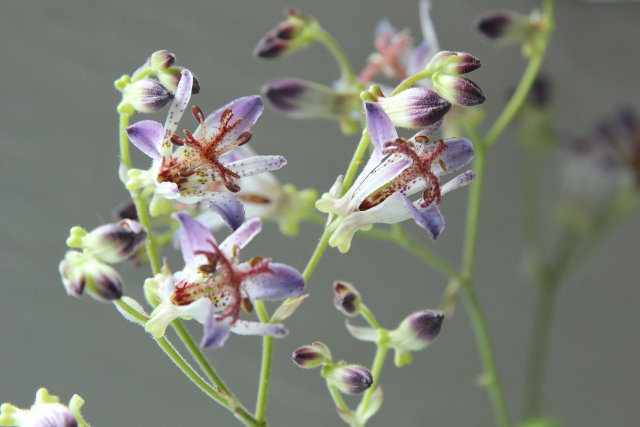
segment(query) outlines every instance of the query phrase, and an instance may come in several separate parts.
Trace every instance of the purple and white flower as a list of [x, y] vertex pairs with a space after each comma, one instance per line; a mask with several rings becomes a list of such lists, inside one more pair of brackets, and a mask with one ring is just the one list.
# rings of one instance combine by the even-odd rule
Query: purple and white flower
[[[435, 239], [444, 229], [445, 221], [438, 207], [444, 194], [468, 184], [476, 177], [472, 171], [466, 171], [444, 184], [440, 185], [440, 177], [457, 170], [468, 164], [474, 156], [472, 142], [464, 138], [454, 138], [430, 142], [428, 137], [440, 124], [426, 128], [408, 140], [399, 138], [396, 130], [389, 118], [378, 104], [366, 102], [365, 106], [367, 118], [367, 129], [374, 147], [371, 157], [348, 191], [341, 198], [331, 192], [325, 193], [315, 206], [321, 211], [335, 215], [334, 230], [328, 243], [342, 252], [348, 251], [354, 234], [359, 230], [366, 229], [377, 223], [396, 223], [411, 218]], [[422, 196], [415, 201], [409, 198], [418, 192]]]
[[[232, 193], [240, 190], [237, 180], [243, 177], [281, 168], [287, 161], [281, 156], [254, 156], [226, 163], [221, 157], [235, 148], [247, 143], [252, 136], [251, 128], [263, 111], [263, 104], [259, 96], [248, 96], [232, 101], [205, 118], [200, 108], [193, 106], [192, 110], [199, 127], [192, 133], [185, 129], [183, 138], [175, 134], [179, 121], [187, 106], [192, 92], [193, 77], [190, 71], [184, 69], [164, 126], [152, 120], [141, 121], [125, 129], [130, 141], [143, 152], [154, 160], [150, 171], [128, 171], [127, 188], [132, 189], [155, 185], [154, 199], [151, 204], [152, 215], [161, 198], [189, 204], [200, 202], [218, 213], [232, 229], [236, 229], [244, 220], [244, 212], [241, 204]], [[206, 189], [215, 183], [220, 183], [231, 192], [219, 192]]]
[[145, 292], [154, 294], [161, 302], [154, 310], [145, 326], [146, 330], [157, 337], [163, 336], [170, 322], [178, 318], [192, 318], [204, 325], [204, 333], [200, 345], [205, 348], [222, 346], [231, 332], [243, 335], [266, 335], [283, 338], [289, 331], [281, 324], [252, 322], [239, 319], [242, 308], [250, 309], [254, 300], [281, 300], [300, 295], [304, 288], [304, 280], [298, 271], [288, 265], [273, 263], [270, 259], [255, 257], [246, 262], [239, 262], [240, 250], [261, 231], [261, 221], [257, 219], [248, 220], [219, 245], [207, 228], [184, 212], [172, 215], [180, 224], [180, 241], [185, 267], [174, 274], [161, 274], [145, 283]]
[[60, 402], [59, 397], [49, 394], [48, 390], [44, 388], [40, 388], [37, 392], [34, 404], [28, 409], [22, 409], [10, 403], [3, 403], [0, 407], [0, 426], [7, 426], [30, 427], [87, 427], [88, 423], [84, 419], [80, 413], [80, 409], [85, 401], [75, 393], [69, 401], [68, 407]]

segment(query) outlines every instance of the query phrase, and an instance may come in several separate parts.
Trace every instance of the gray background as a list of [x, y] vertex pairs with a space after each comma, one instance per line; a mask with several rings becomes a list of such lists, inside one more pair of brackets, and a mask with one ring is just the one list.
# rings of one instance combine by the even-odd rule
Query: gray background
[[[196, 102], [207, 112], [236, 97], [256, 93], [265, 80], [288, 75], [328, 83], [338, 76], [331, 57], [319, 46], [279, 62], [258, 61], [249, 55], [259, 37], [282, 18], [281, 10], [290, 4], [316, 16], [340, 41], [358, 69], [372, 49], [372, 31], [382, 16], [419, 34], [415, 1], [244, 1], [109, 1], [3, 1], [0, 5], [0, 110], [0, 175], [2, 184], [0, 208], [0, 326], [0, 400], [27, 406], [39, 385], [66, 399], [75, 392], [86, 398], [85, 417], [98, 426], [236, 425], [232, 417], [188, 384], [143, 330], [124, 321], [109, 305], [66, 297], [57, 272], [69, 226], [79, 224], [91, 228], [109, 220], [112, 208], [127, 196], [117, 178], [117, 95], [111, 82], [136, 67], [155, 49], [169, 49], [198, 75], [203, 89]], [[607, 237], [561, 291], [546, 386], [548, 411], [575, 426], [638, 425], [639, 344], [637, 327], [638, 275], [637, 249], [640, 238], [637, 214]], [[340, 425], [317, 371], [298, 370], [288, 359], [293, 348], [317, 339], [328, 343], [337, 357], [369, 365], [374, 346], [351, 340], [331, 302], [331, 283], [335, 278], [355, 282], [382, 323], [391, 327], [412, 310], [437, 306], [446, 281], [394, 246], [357, 240], [348, 256], [329, 251], [309, 284], [312, 298], [290, 323], [290, 338], [276, 343], [268, 419], [275, 426], [315, 426]], [[595, 121], [623, 103], [640, 107], [637, 82], [640, 9], [637, 4], [597, 6], [579, 2], [559, 1], [557, 32], [544, 69], [556, 80], [556, 112], [563, 132], [584, 135]], [[519, 214], [522, 153], [508, 132], [490, 154], [482, 212], [476, 275], [478, 293], [488, 321], [502, 379], [513, 415], [520, 412], [524, 364], [535, 292], [523, 277]], [[489, 426], [493, 421], [487, 395], [474, 381], [481, 369], [466, 313], [462, 305], [454, 317], [447, 319], [435, 345], [416, 355], [413, 365], [397, 370], [389, 362], [381, 379], [387, 399], [371, 426]], [[261, 153], [286, 155], [290, 164], [277, 174], [283, 182], [325, 190], [345, 167], [356, 141], [342, 136], [333, 123], [289, 121], [268, 109], [255, 128], [253, 144]], [[481, 58], [484, 67], [472, 76], [487, 93], [488, 118], [494, 117], [524, 65], [517, 49], [497, 49], [477, 37], [469, 24], [479, 12], [507, 6], [526, 12], [538, 3], [531, 1], [435, 0], [434, 17], [443, 49], [470, 51]], [[232, 337], [225, 348], [207, 353], [243, 401], [252, 406], [259, 367], [260, 339]], [[321, 229], [307, 224], [296, 239], [281, 237], [271, 223], [249, 250], [303, 268]], [[467, 191], [449, 195], [442, 206], [449, 225], [437, 243], [427, 243], [452, 262], [458, 261]], [[123, 268], [130, 296], [140, 297], [144, 272]], [[556, 162], [551, 161], [544, 181], [545, 200], [552, 200], [556, 186]], [[139, 166], [147, 168], [147, 161], [138, 156]], [[407, 227], [426, 242], [420, 230]]]

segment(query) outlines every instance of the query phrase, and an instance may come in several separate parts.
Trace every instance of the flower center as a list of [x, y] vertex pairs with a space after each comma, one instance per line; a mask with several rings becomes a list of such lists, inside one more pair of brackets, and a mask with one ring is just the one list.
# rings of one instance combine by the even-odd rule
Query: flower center
[[[442, 169], [446, 171], [446, 166], [439, 156], [447, 149], [447, 145], [441, 139], [434, 142], [430, 150], [420, 156], [415, 150], [412, 142], [402, 138], [395, 139], [395, 141], [387, 142], [383, 151], [384, 155], [399, 154], [404, 154], [412, 160], [412, 164], [386, 185], [375, 191], [361, 202], [358, 208], [361, 211], [365, 211], [374, 207], [380, 204], [397, 191], [404, 191], [409, 184], [420, 178], [424, 180], [426, 186], [422, 196], [423, 200], [419, 205], [424, 208], [434, 202], [439, 205], [441, 198], [441, 194], [439, 182], [437, 176], [433, 173], [432, 168], [433, 163], [437, 161]], [[415, 137], [416, 142], [427, 144], [430, 140], [424, 136]]]
[[240, 176], [225, 166], [220, 160], [220, 156], [233, 149], [247, 143], [252, 138], [252, 133], [248, 131], [240, 134], [236, 140], [231, 142], [227, 141], [229, 134], [242, 122], [241, 117], [232, 123], [233, 113], [231, 109], [227, 109], [221, 114], [218, 128], [214, 134], [207, 138], [204, 115], [199, 107], [194, 106], [192, 110], [194, 117], [201, 127], [200, 137], [196, 137], [184, 129], [185, 139], [173, 134], [170, 139], [173, 144], [180, 146], [185, 146], [190, 149], [186, 154], [177, 171], [177, 175], [181, 177], [187, 177], [195, 173], [199, 168], [206, 167], [211, 168], [213, 180], [220, 179], [230, 192], [238, 192], [240, 188], [236, 181]]

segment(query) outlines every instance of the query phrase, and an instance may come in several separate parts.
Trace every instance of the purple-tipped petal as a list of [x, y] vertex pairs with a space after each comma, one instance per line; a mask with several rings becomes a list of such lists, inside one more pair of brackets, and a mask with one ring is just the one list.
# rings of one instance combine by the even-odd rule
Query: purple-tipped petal
[[[236, 99], [228, 103], [211, 114], [205, 120], [205, 126], [207, 133], [207, 137], [211, 137], [215, 133], [219, 126], [222, 113], [229, 109], [234, 113], [230, 123], [234, 123], [238, 120], [242, 120], [224, 139], [230, 143], [235, 141], [245, 132], [249, 131], [263, 112], [264, 106], [260, 96], [256, 95], [252, 95]], [[200, 127], [193, 133], [197, 135], [200, 131]], [[226, 144], [221, 144], [221, 148]]]
[[403, 196], [405, 206], [416, 223], [419, 226], [427, 231], [432, 239], [436, 239], [443, 230], [445, 226], [445, 221], [436, 203], [431, 203], [428, 207], [424, 208], [416, 207], [408, 198]]
[[446, 166], [446, 171], [442, 170], [439, 165], [434, 164], [433, 168], [436, 175], [441, 175], [445, 173], [449, 173], [459, 169], [471, 162], [475, 154], [473, 147], [473, 143], [468, 139], [459, 137], [461, 138], [451, 138], [444, 141], [448, 148], [439, 156]]
[[345, 96], [341, 95], [331, 88], [316, 83], [298, 79], [290, 78], [283, 78], [270, 81], [263, 87], [262, 92], [274, 108], [280, 112], [290, 117], [297, 118], [339, 118], [344, 112], [344, 104], [346, 100]]
[[191, 97], [193, 81], [193, 75], [189, 70], [185, 69], [181, 73], [181, 77], [176, 90], [175, 95], [167, 116], [164, 127], [165, 131], [163, 140], [166, 141], [175, 133], [179, 122]]
[[164, 132], [164, 128], [160, 123], [150, 120], [145, 120], [136, 123], [126, 128], [127, 135], [132, 144], [153, 159], [161, 159], [160, 147], [162, 143]]
[[171, 216], [180, 223], [180, 243], [184, 261], [186, 266], [192, 266], [196, 256], [195, 252], [200, 251], [211, 251], [211, 242], [216, 243], [215, 239], [209, 230], [196, 220], [192, 218], [185, 212], [177, 212]]
[[271, 336], [277, 338], [281, 338], [288, 335], [288, 331], [282, 324], [253, 322], [251, 321], [237, 320], [231, 327], [231, 332], [240, 335], [250, 335]]
[[273, 273], [265, 273], [254, 276], [243, 282], [245, 288], [251, 300], [280, 300], [300, 295], [304, 288], [304, 280], [299, 272], [295, 269], [287, 265], [276, 263], [270, 263], [269, 268]]
[[226, 164], [225, 166], [232, 171], [243, 177], [256, 175], [267, 171], [276, 170], [282, 168], [287, 162], [283, 156], [275, 155], [266, 155], [262, 156], [256, 156], [248, 157]]
[[215, 319], [215, 315], [212, 310], [205, 320], [203, 336], [200, 343], [200, 348], [218, 348], [223, 346], [230, 334], [230, 328], [226, 319], [220, 322]]
[[262, 224], [260, 218], [254, 218], [245, 222], [222, 242], [219, 248], [228, 256], [234, 247], [244, 248], [261, 230], [261, 226]]
[[441, 187], [441, 196], [449, 192], [467, 185], [474, 181], [476, 177], [476, 175], [473, 171], [469, 170], [460, 174], [454, 178], [449, 181]]
[[370, 137], [375, 149], [374, 154], [375, 152], [380, 157], [385, 143], [396, 140], [398, 136], [396, 129], [390, 119], [378, 103], [365, 102], [367, 129]]
[[238, 201], [234, 195], [230, 193], [214, 192], [209, 192], [203, 203], [219, 215], [232, 230], [236, 230], [245, 220], [245, 212], [242, 203]]

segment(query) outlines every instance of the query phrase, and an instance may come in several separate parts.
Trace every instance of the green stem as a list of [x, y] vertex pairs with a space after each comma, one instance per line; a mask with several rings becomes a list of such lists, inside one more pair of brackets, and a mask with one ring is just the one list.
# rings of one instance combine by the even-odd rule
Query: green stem
[[528, 261], [534, 263], [534, 269], [537, 269], [542, 251], [542, 247], [541, 232], [539, 224], [540, 213], [539, 205], [540, 180], [543, 162], [543, 154], [542, 150], [534, 149], [526, 151], [527, 158], [525, 160], [522, 197], [523, 213], [523, 232]]
[[342, 79], [351, 86], [357, 82], [357, 78], [343, 50], [335, 39], [327, 32], [322, 28], [319, 25], [316, 34], [316, 39], [322, 43], [331, 53], [340, 67], [342, 75]]
[[365, 154], [370, 141], [370, 138], [367, 130], [366, 129], [362, 131], [361, 138], [355, 150], [350, 163], [344, 176], [344, 178], [340, 189], [339, 196], [342, 197], [347, 191], [349, 189], [361, 162]]
[[[273, 346], [273, 337], [269, 336], [263, 336], [263, 344], [261, 368], [258, 393], [256, 404], [255, 417], [258, 422], [266, 426], [266, 414], [268, 391], [270, 380]], [[254, 303], [254, 307], [260, 321], [264, 323], [269, 323], [269, 317], [264, 302], [260, 300], [256, 300]]]
[[369, 324], [371, 327], [377, 330], [381, 329], [381, 327], [379, 323], [371, 311], [366, 305], [362, 303], [360, 306], [360, 313], [365, 319]]
[[389, 346], [378, 344], [372, 365], [371, 372], [373, 380], [372, 384], [365, 392], [357, 409], [357, 413], [359, 417], [362, 417], [367, 411], [373, 395], [379, 382], [379, 378], [384, 365], [384, 362], [389, 349]]
[[389, 96], [394, 96], [407, 89], [419, 81], [426, 78], [430, 78], [433, 72], [429, 71], [422, 71], [408, 77], [404, 80], [391, 92]]
[[475, 259], [478, 226], [483, 182], [486, 159], [486, 150], [481, 140], [476, 140], [476, 154], [473, 163], [472, 169], [476, 174], [476, 178], [470, 187], [469, 194], [464, 243], [463, 244], [463, 249], [461, 275], [466, 278], [471, 278]]
[[340, 410], [344, 412], [349, 412], [349, 409], [344, 400], [340, 392], [337, 388], [337, 387], [330, 385], [327, 382], [327, 386], [333, 401], [336, 407]]

